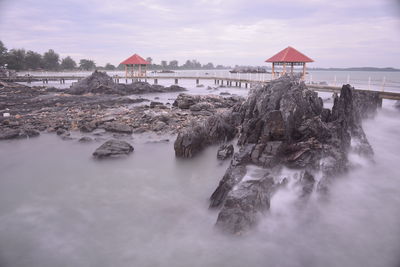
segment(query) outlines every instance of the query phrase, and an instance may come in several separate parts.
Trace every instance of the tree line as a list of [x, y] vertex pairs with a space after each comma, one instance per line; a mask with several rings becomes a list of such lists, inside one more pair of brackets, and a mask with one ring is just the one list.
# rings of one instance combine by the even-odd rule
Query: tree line
[[[47, 70], [51, 71], [72, 70], [92, 70], [96, 69], [115, 70], [123, 70], [125, 65], [118, 65], [117, 67], [110, 63], [108, 63], [104, 66], [97, 66], [93, 60], [87, 59], [81, 59], [78, 63], [69, 56], [63, 58], [51, 48], [45, 53], [41, 54], [31, 50], [26, 51], [25, 49], [7, 49], [0, 39], [0, 67], [6, 68], [12, 70], [18, 71], [31, 70]], [[195, 59], [191, 60], [187, 60], [181, 66], [177, 60], [166, 61], [162, 59], [161, 64], [155, 64], [151, 57], [145, 58], [150, 64], [149, 69], [157, 70], [198, 69], [226, 69], [231, 67], [220, 65], [215, 66], [211, 62], [203, 65]]]
[[214, 64], [210, 62], [206, 64], [202, 64], [196, 60], [195, 59], [191, 60], [186, 60], [184, 64], [180, 65], [178, 61], [176, 60], [172, 60], [168, 62], [169, 61], [163, 60], [162, 59], [161, 64], [154, 64], [152, 58], [147, 56], [146, 61], [150, 62], [150, 67], [151, 69], [160, 70], [168, 70], [191, 69], [195, 70], [200, 69], [228, 69], [232, 68], [230, 66], [218, 65], [214, 66]]
[[[87, 59], [81, 59], [78, 63], [73, 59], [69, 56], [62, 58], [53, 49], [49, 49], [46, 53], [41, 54], [31, 50], [26, 51], [25, 49], [12, 49], [8, 50], [0, 39], [0, 67], [4, 67], [11, 70], [21, 71], [26, 70], [47, 70], [51, 71], [70, 70], [74, 70], [78, 69], [85, 70], [93, 70], [98, 68], [93, 60]], [[106, 68], [111, 70], [115, 69], [115, 66], [109, 63], [104, 67], [99, 68]]]

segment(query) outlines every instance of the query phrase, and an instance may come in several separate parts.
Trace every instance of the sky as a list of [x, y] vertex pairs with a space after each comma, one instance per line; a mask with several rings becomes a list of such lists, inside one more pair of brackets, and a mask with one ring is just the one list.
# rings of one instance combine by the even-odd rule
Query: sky
[[52, 48], [63, 57], [70, 56], [77, 61], [83, 58], [94, 60], [98, 66], [108, 63], [116, 65], [136, 52], [143, 57], [152, 57], [154, 62], [178, 60], [181, 65], [188, 59], [195, 59], [204, 64], [209, 62], [226, 65], [268, 65], [265, 60], [288, 46], [292, 46], [313, 59], [312, 67], [348, 67], [367, 66], [400, 68], [400, 0], [273, 0], [194, 0], [112, 0], [0, 0], [0, 39], [8, 49], [15, 48], [24, 48], [42, 53]]

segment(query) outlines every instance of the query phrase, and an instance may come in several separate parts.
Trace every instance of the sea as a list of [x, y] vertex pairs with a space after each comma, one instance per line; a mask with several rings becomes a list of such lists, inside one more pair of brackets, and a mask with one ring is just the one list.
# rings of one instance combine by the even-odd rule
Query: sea
[[[400, 113], [393, 100], [384, 100], [383, 105], [375, 117], [363, 121], [363, 127], [374, 151], [373, 162], [352, 153], [349, 157], [353, 167], [347, 174], [335, 179], [326, 197], [322, 198], [315, 194], [304, 204], [300, 205], [296, 171], [287, 169], [285, 172], [290, 181], [289, 185], [272, 196], [270, 210], [264, 214], [253, 230], [241, 236], [232, 236], [221, 233], [214, 227], [219, 211], [208, 209], [209, 200], [230, 162], [216, 159], [217, 146], [211, 146], [192, 159], [175, 158], [173, 146], [174, 136], [146, 135], [133, 135], [125, 139], [136, 148], [130, 156], [114, 160], [93, 160], [92, 153], [102, 142], [82, 144], [75, 140], [63, 140], [54, 134], [42, 133], [39, 137], [23, 140], [0, 141], [0, 267], [7, 267], [111, 267], [141, 266], [190, 267], [218, 266], [241, 267], [275, 266], [284, 267], [360, 267], [400, 267], [400, 261], [400, 138]], [[200, 81], [205, 87], [197, 87], [194, 80], [183, 80], [178, 82], [193, 94], [228, 93], [247, 96], [248, 88], [225, 88], [213, 89], [213, 81]], [[384, 74], [388, 81], [399, 77], [385, 73], [359, 73], [353, 73], [349, 81], [368, 78], [379, 80]], [[328, 81], [334, 73], [311, 72], [315, 81]], [[177, 94], [152, 94], [146, 98], [173, 99]], [[320, 93], [326, 106], [332, 106], [332, 96], [328, 93]], [[171, 85], [173, 80], [159, 80], [162, 85]], [[346, 75], [338, 73], [335, 79], [347, 79]]]

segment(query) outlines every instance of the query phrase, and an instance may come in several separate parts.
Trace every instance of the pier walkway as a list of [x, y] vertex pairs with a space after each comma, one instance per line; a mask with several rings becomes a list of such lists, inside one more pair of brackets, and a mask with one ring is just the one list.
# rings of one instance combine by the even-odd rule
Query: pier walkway
[[[244, 78], [238, 77], [221, 77], [212, 75], [198, 76], [172, 76], [156, 75], [127, 78], [116, 75], [112, 76], [113, 80], [118, 83], [121, 82], [129, 83], [135, 81], [141, 81], [152, 82], [157, 85], [159, 80], [173, 79], [175, 84], [179, 84], [179, 80], [193, 80], [198, 86], [201, 80], [213, 80], [215, 85], [223, 85], [229, 87], [240, 87], [249, 88], [252, 83], [269, 83], [269, 80], [262, 79], [265, 76], [258, 76], [252, 77], [251, 75]], [[83, 76], [35, 76], [30, 75], [28, 76], [21, 76], [5, 78], [0, 78], [0, 81], [19, 82], [25, 82], [29, 83], [34, 82], [41, 82], [46, 85], [50, 81], [57, 81], [64, 85], [66, 80], [78, 81], [84, 78]], [[307, 87], [313, 90], [324, 92], [340, 92], [341, 87], [328, 85], [312, 84], [307, 84]], [[378, 92], [381, 99], [400, 100], [400, 92], [392, 92], [381, 90], [365, 90], [356, 88], [356, 90], [363, 91], [371, 91]]]

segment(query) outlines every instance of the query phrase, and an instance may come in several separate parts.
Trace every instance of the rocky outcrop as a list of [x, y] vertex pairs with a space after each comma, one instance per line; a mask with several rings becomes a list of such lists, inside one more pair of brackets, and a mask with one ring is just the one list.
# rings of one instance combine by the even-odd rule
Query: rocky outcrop
[[103, 144], [98, 148], [97, 148], [93, 154], [94, 157], [99, 159], [106, 158], [114, 157], [118, 157], [129, 154], [129, 153], [133, 152], [134, 148], [128, 143], [124, 141], [118, 140], [109, 140]]
[[108, 76], [105, 72], [100, 72], [96, 70], [89, 76], [81, 80], [74, 84], [68, 89], [65, 90], [66, 93], [76, 95], [89, 94], [87, 93], [98, 94], [104, 94], [127, 95], [137, 94], [152, 93], [158, 93], [175, 92], [186, 91], [186, 89], [182, 87], [175, 85], [170, 86], [166, 87], [159, 85], [152, 85], [146, 82], [142, 82], [138, 81], [131, 84], [118, 84], [113, 81], [112, 77]]
[[221, 160], [224, 160], [229, 158], [233, 155], [234, 151], [234, 148], [232, 144], [228, 145], [226, 144], [224, 144], [220, 146], [217, 152], [217, 158]]
[[237, 130], [234, 119], [233, 121], [230, 113], [225, 113], [217, 116], [213, 116], [206, 120], [203, 124], [195, 125], [184, 131], [179, 133], [175, 142], [174, 147], [176, 156], [181, 157], [191, 158], [192, 157], [202, 150], [205, 146], [231, 140], [236, 136]]
[[[344, 85], [339, 96], [335, 96], [333, 110], [324, 109], [322, 99], [318, 97], [317, 93], [308, 89], [305, 84], [297, 79], [285, 76], [265, 86], [259, 86], [252, 90], [247, 100], [241, 105], [235, 106], [230, 113], [212, 116], [209, 121], [230, 122], [229, 127], [213, 128], [207, 124], [194, 126], [193, 130], [187, 130], [180, 133], [175, 143], [176, 156], [191, 157], [207, 145], [238, 137], [239, 150], [234, 156], [228, 169], [211, 197], [210, 208], [221, 208], [216, 225], [224, 230], [233, 233], [241, 233], [255, 224], [259, 215], [268, 209], [271, 195], [283, 184], [278, 178], [283, 167], [299, 171], [298, 182], [302, 189], [301, 198], [306, 199], [316, 188], [325, 193], [331, 178], [347, 170], [348, 163], [347, 154], [352, 148], [365, 155], [372, 155], [372, 149], [361, 126], [362, 112], [374, 112], [378, 106], [374, 95], [356, 93], [350, 85]], [[251, 164], [264, 168], [267, 172], [255, 178], [246, 178], [246, 166]], [[217, 130], [218, 134], [210, 136], [210, 129]], [[367, 98], [370, 104], [360, 105]], [[315, 175], [321, 177], [318, 183]]]
[[209, 111], [213, 110], [217, 108], [230, 108], [244, 101], [244, 98], [237, 96], [224, 97], [215, 95], [191, 95], [183, 93], [180, 93], [172, 105], [181, 109], [189, 109], [192, 111], [209, 110]]

